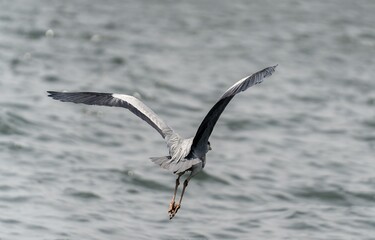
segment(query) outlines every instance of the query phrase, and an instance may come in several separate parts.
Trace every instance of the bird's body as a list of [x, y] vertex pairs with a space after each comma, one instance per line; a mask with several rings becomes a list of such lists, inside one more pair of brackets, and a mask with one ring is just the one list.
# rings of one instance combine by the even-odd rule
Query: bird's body
[[[272, 75], [277, 65], [275, 66], [266, 68], [250, 76], [245, 77], [236, 83], [226, 91], [216, 104], [213, 106], [200, 125], [194, 137], [185, 139], [181, 137], [147, 106], [135, 97], [127, 95], [110, 93], [82, 92], [60, 92], [48, 91], [51, 98], [65, 102], [81, 103], [91, 105], [98, 105], [116, 107], [123, 107], [128, 109], [146, 122], [159, 132], [166, 142], [169, 150], [169, 155], [160, 157], [152, 157], [151, 160], [163, 168], [168, 170], [177, 175], [175, 189], [173, 197], [169, 207], [169, 214], [170, 218], [174, 217], [180, 207], [183, 195], [190, 179], [204, 168], [206, 161], [206, 154], [211, 148], [209, 138], [217, 121], [227, 105], [236, 94], [245, 90], [254, 85], [262, 82], [264, 78]], [[186, 172], [190, 172], [184, 183], [180, 199], [178, 204], [175, 203], [175, 198], [179, 183], [180, 177]]]
[[202, 166], [204, 166], [205, 162], [204, 158], [199, 158], [199, 157], [192, 159], [187, 158], [190, 151], [193, 140], [193, 138], [185, 139], [180, 138], [175, 141], [169, 149], [169, 156], [159, 157], [151, 157], [151, 160], [155, 163], [159, 165], [163, 168], [171, 171], [175, 174], [179, 174], [184, 172], [193, 166], [202, 161]]

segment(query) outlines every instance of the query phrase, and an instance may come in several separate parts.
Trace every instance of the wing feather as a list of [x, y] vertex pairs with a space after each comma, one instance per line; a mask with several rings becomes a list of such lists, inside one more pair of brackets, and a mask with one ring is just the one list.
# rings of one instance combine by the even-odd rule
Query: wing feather
[[62, 92], [48, 91], [49, 95], [48, 96], [56, 100], [59, 100], [63, 102], [69, 102], [86, 104], [91, 105], [95, 105], [115, 107], [121, 107], [126, 108], [146, 122], [159, 132], [160, 135], [168, 141], [169, 137], [175, 133], [161, 118], [142, 102], [136, 98], [132, 96], [120, 94], [107, 93], [87, 92]]
[[239, 93], [246, 90], [250, 87], [254, 85], [258, 84], [262, 82], [265, 77], [271, 76], [277, 66], [275, 65], [264, 69], [244, 78], [240, 80], [228, 89], [222, 96], [217, 103], [213, 106], [200, 125], [194, 137], [190, 153], [189, 152], [188, 158], [194, 158], [203, 156], [207, 151], [207, 143], [210, 136], [217, 121], [224, 110], [234, 96]]

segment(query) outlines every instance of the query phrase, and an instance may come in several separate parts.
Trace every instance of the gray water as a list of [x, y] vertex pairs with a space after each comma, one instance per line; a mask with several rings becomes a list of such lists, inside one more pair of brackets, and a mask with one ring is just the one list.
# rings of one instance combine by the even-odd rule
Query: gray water
[[[0, 7], [0, 239], [293, 239], [375, 239], [375, 2], [371, 0], [301, 1], [237, 1], [215, 0], [193, 1], [99, 0], [61, 1], [54, 0], [8, 1], [2, 0]], [[280, 64], [273, 76], [234, 98], [219, 121], [210, 139], [214, 151], [208, 152], [205, 170], [190, 181], [181, 209], [171, 222], [166, 211], [173, 192], [175, 176], [153, 164], [148, 157], [167, 155], [165, 143], [155, 130], [124, 109], [79, 105], [57, 102], [47, 97], [46, 90], [92, 91], [111, 92], [137, 95], [184, 137], [193, 136], [205, 114], [226, 89], [241, 78], [265, 67]]]

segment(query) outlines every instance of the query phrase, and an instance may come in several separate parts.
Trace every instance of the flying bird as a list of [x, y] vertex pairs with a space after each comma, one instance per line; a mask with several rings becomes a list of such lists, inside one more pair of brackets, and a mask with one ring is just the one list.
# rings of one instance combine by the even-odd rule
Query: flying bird
[[[64, 92], [48, 91], [49, 97], [64, 102], [82, 103], [84, 104], [126, 108], [153, 127], [165, 140], [170, 153], [166, 156], [158, 157], [151, 157], [152, 161], [163, 168], [168, 170], [177, 175], [175, 183], [174, 193], [168, 209], [169, 218], [172, 219], [180, 208], [183, 197], [187, 186], [191, 178], [201, 171], [204, 167], [206, 162], [206, 154], [211, 148], [209, 138], [220, 116], [228, 104], [236, 94], [246, 90], [250, 87], [262, 82], [264, 78], [271, 76], [277, 66], [275, 65], [264, 69], [242, 79], [237, 82], [227, 90], [210, 110], [201, 123], [194, 137], [184, 139], [178, 134], [162, 119], [141, 101], [133, 96], [121, 94], [109, 93], [87, 92]], [[178, 203], [176, 203], [176, 196], [181, 176], [188, 172], [189, 174], [183, 184], [183, 186]]]

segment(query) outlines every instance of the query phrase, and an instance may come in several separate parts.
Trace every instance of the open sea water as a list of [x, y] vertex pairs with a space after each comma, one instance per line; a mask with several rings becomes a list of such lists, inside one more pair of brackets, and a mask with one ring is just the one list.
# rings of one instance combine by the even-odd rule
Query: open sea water
[[[91, 0], [69, 1], [47, 0], [0, 0], [0, 239], [51, 239], [62, 240], [87, 239], [375, 239], [375, 0], [346, 0], [318, 1], [224, 0], [182, 1], [162, 0]], [[210, 139], [214, 151], [208, 152], [206, 168], [189, 183], [181, 209], [171, 222], [166, 211], [173, 192], [175, 176], [153, 164], [148, 157], [167, 155], [165, 143], [156, 131], [125, 109], [60, 103], [47, 97], [46, 90], [117, 92], [138, 96], [184, 137], [193, 136], [205, 115], [225, 90], [244, 76], [274, 64], [280, 64], [273, 76], [235, 97], [220, 119]]]

